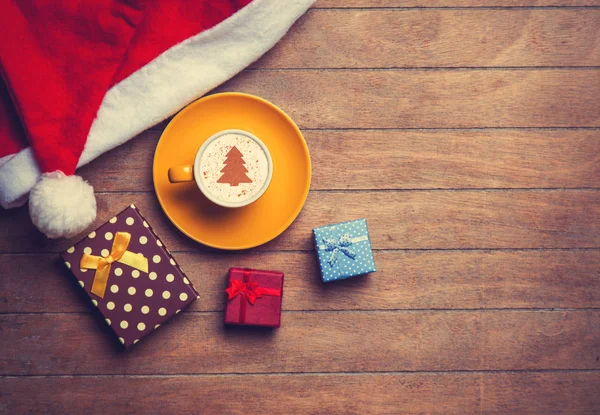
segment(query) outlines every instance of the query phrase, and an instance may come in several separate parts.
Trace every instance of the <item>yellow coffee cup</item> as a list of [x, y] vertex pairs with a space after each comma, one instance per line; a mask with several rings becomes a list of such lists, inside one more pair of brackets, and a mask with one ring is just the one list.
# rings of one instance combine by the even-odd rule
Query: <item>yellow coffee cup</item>
[[210, 200], [217, 205], [230, 208], [246, 206], [257, 200], [266, 192], [272, 179], [273, 165], [270, 153], [264, 143], [254, 135], [246, 131], [231, 129], [218, 132], [206, 140], [196, 153], [193, 164], [189, 165], [174, 166], [168, 169], [168, 178], [171, 183], [177, 183], [195, 181], [201, 192]]

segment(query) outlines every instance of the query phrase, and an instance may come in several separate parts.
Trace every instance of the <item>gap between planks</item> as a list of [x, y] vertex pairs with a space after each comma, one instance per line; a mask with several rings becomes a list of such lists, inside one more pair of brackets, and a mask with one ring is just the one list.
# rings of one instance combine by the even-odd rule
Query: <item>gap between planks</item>
[[[599, 307], [567, 308], [562, 308], [557, 307], [553, 308], [459, 308], [453, 309], [447, 308], [381, 309], [359, 309], [337, 310], [283, 310], [281, 314], [315, 314], [319, 313], [326, 314], [407, 314], [430, 313], [486, 313], [509, 312], [521, 312], [542, 313], [547, 312], [551, 313], [556, 312], [593, 312], [600, 311]], [[92, 311], [87, 312], [0, 312], [0, 316], [25, 316], [29, 315], [44, 316], [66, 316], [87, 315], [92, 314]], [[182, 310], [182, 314], [199, 315], [225, 314], [223, 310]]]
[[[396, 128], [374, 127], [365, 127], [325, 128], [299, 128], [303, 132], [309, 132], [313, 131], [326, 132], [330, 131], [335, 132], [352, 132], [356, 131], [365, 132], [376, 132], [380, 131], [389, 132], [417, 131], [428, 132], [440, 132], [485, 131], [489, 130], [510, 131], [538, 131], [555, 131], [572, 130], [595, 131], [599, 131], [600, 127], [580, 126], [562, 126], [528, 127], [514, 127], [468, 127], [460, 128], [444, 127], [438, 128], [432, 127], [426, 128], [412, 127]], [[145, 130], [147, 132], [163, 132], [167, 125], [174, 117], [169, 117], [156, 125]], [[211, 92], [197, 99], [213, 95]]]
[[[375, 188], [367, 189], [338, 189], [334, 188], [328, 189], [310, 189], [310, 192], [319, 193], [373, 193], [392, 192], [396, 193], [417, 192], [509, 192], [543, 192], [566, 191], [599, 191], [600, 187], [544, 187], [540, 188], [393, 188], [379, 189]], [[154, 191], [142, 190], [138, 191], [134, 190], [104, 190], [102, 191], [97, 191], [96, 194], [133, 194], [154, 193]]]
[[[600, 251], [600, 247], [574, 247], [572, 248], [446, 248], [409, 248], [383, 249], [373, 248], [372, 252], [402, 252], [406, 253], [417, 252], [514, 252], [551, 252], [555, 251], [562, 252], [578, 251], [589, 252]], [[251, 250], [233, 251], [225, 251], [219, 250], [211, 251], [211, 254], [217, 255], [256, 254], [270, 254], [274, 255], [306, 253], [314, 252], [314, 249], [278, 250], [263, 250], [249, 249]], [[51, 251], [33, 252], [18, 252], [0, 251], [0, 256], [37, 256], [60, 255], [60, 253]], [[188, 250], [170, 250], [171, 253], [178, 254], [208, 253], [204, 251]], [[212, 249], [199, 243], [198, 244], [200, 248]]]
[[362, 6], [335, 7], [317, 6], [311, 7], [311, 10], [353, 11], [407, 11], [430, 10], [440, 10], [444, 11], [449, 10], [529, 10], [571, 10], [575, 9], [596, 10], [600, 9], [600, 6], [596, 5], [561, 6], [552, 5], [528, 6], [415, 6], [401, 7], [385, 6], [377, 7], [373, 6], [369, 7]]
[[296, 71], [309, 72], [342, 71], [352, 72], [353, 71], [359, 72], [364, 71], [381, 71], [379, 72], [400, 71], [404, 72], [407, 71], [525, 71], [529, 70], [533, 71], [552, 70], [599, 70], [600, 66], [556, 66], [491, 66], [487, 67], [475, 66], [467, 66], [449, 67], [445, 66], [435, 67], [422, 67], [418, 66], [410, 67], [342, 67], [335, 68], [327, 67], [318, 68], [312, 67], [256, 68], [247, 68], [242, 72], [292, 72]]
[[373, 68], [369, 67], [349, 68], [303, 68], [299, 67], [289, 68], [252, 68], [244, 69], [243, 72], [329, 72], [337, 72], [341, 71], [346, 72], [362, 72], [366, 71], [381, 72], [407, 72], [411, 71], [434, 72], [475, 71], [537, 71], [554, 70], [591, 71], [600, 70], [600, 66], [554, 66], [408, 66], [397, 66], [379, 67]]
[[37, 378], [41, 379], [48, 378], [159, 378], [196, 377], [200, 378], [209, 377], [242, 377], [263, 376], [267, 377], [282, 376], [300, 377], [317, 376], [358, 376], [409, 375], [427, 374], [440, 375], [467, 374], [510, 374], [569, 373], [600, 373], [600, 369], [517, 369], [513, 370], [453, 370], [437, 371], [433, 370], [429, 371], [391, 371], [347, 372], [283, 372], [211, 373], [198, 374], [194, 373], [168, 374], [63, 374], [32, 375], [30, 374], [16, 375], [0, 375], [0, 379]]

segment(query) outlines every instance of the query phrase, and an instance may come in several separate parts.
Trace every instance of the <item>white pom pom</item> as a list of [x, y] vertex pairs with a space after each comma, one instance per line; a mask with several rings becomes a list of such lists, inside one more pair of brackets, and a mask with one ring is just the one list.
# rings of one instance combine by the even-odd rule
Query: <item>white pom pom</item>
[[49, 238], [70, 237], [82, 232], [96, 219], [96, 203], [93, 188], [79, 176], [67, 176], [59, 170], [54, 172], [43, 174], [39, 181], [32, 189], [29, 196], [29, 211], [33, 224]]

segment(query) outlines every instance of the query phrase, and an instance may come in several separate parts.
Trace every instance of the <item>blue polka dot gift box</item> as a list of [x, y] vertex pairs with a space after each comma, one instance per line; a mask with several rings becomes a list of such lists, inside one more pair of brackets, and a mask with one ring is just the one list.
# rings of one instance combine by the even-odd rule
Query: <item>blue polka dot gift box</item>
[[365, 218], [326, 226], [313, 229], [314, 240], [318, 256], [322, 279], [324, 283], [353, 277], [376, 271], [368, 229]]

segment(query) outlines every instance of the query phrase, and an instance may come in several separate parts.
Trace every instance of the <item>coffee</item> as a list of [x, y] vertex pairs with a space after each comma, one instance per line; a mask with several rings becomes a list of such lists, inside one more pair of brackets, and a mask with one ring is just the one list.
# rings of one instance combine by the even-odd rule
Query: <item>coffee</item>
[[196, 175], [202, 190], [208, 198], [219, 204], [234, 206], [243, 205], [250, 201], [259, 197], [268, 185], [271, 177], [271, 168], [270, 157], [264, 145], [252, 135], [241, 131], [224, 133], [208, 141], [202, 150]]

